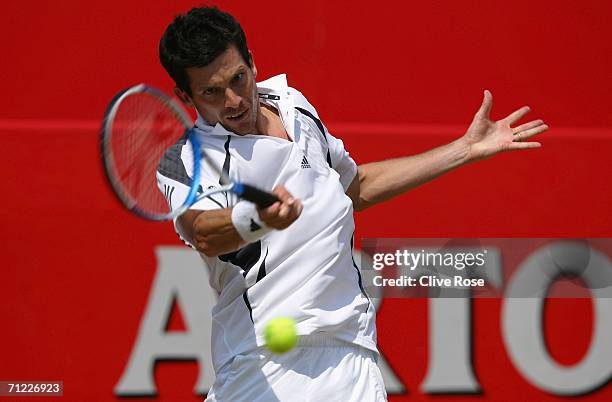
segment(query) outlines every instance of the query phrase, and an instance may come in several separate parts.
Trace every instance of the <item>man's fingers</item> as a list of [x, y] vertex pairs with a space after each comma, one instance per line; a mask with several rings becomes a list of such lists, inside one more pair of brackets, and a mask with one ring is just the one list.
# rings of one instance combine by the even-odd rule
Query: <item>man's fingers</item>
[[278, 215], [279, 218], [292, 221], [296, 219], [299, 215], [301, 211], [302, 207], [300, 201], [293, 198], [291, 203], [283, 203], [280, 208]]
[[534, 120], [527, 123], [521, 125], [517, 127], [513, 128], [513, 132], [516, 133], [528, 130], [530, 129], [544, 124], [543, 120], [539, 119], [538, 120]]
[[260, 211], [260, 217], [263, 219], [268, 219], [274, 216], [277, 216], [280, 208], [281, 206], [281, 202], [275, 202], [275, 203], [268, 207], [261, 210]]
[[278, 186], [273, 189], [272, 193], [278, 197], [283, 203], [293, 197], [292, 196], [287, 190], [284, 186]]
[[524, 150], [528, 149], [539, 148], [541, 147], [541, 143], [537, 142], [513, 142], [508, 148], [508, 150]]
[[298, 218], [301, 213], [303, 206], [300, 200], [296, 198], [295, 202], [292, 207], [291, 212], [289, 217], [294, 220]]
[[544, 124], [542, 124], [535, 127], [523, 131], [517, 132], [516, 136], [514, 137], [518, 140], [523, 141], [548, 130], [549, 129], [548, 125]]
[[278, 215], [279, 218], [284, 220], [288, 218], [290, 213], [292, 209], [292, 206], [286, 203], [282, 203]]
[[492, 95], [490, 91], [486, 90], [485, 89], [483, 97], [483, 101], [476, 115], [478, 117], [489, 119], [490, 113], [492, 106]]
[[510, 114], [504, 119], [503, 120], [507, 121], [511, 126], [520, 120], [528, 113], [529, 113], [530, 109], [528, 106], [524, 106]]
[[277, 202], [269, 207], [260, 211], [260, 218], [269, 226], [281, 230], [287, 227], [298, 218], [303, 208], [301, 201], [296, 198], [291, 197], [286, 201]]

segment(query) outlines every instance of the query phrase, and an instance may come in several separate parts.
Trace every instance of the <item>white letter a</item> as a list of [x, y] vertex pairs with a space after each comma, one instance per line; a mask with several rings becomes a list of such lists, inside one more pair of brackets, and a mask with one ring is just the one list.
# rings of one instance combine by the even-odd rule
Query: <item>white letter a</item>
[[[125, 370], [114, 391], [117, 396], [147, 396], [156, 395], [153, 371], [156, 360], [197, 360], [199, 365], [199, 376], [194, 392], [198, 394], [206, 394], [214, 382], [214, 375], [210, 353], [211, 309], [216, 302], [216, 296], [208, 284], [208, 272], [197, 253], [184, 247], [156, 247], [158, 266], [157, 272], [135, 344]], [[166, 332], [165, 328], [170, 317], [172, 305], [175, 298], [184, 320], [186, 331], [178, 333]]]

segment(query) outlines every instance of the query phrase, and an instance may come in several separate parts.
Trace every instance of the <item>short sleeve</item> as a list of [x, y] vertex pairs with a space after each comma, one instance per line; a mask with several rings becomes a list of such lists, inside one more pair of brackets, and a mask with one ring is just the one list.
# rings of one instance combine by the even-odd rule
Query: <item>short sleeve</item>
[[291, 87], [290, 92], [293, 96], [295, 105], [298, 109], [306, 113], [309, 117], [314, 118], [319, 129], [323, 129], [322, 137], [326, 143], [329, 153], [332, 168], [339, 174], [341, 183], [345, 192], [357, 174], [357, 165], [345, 148], [342, 140], [332, 135], [321, 121], [316, 110], [305, 97], [301, 92]]
[[340, 177], [340, 181], [345, 191], [347, 190], [357, 173], [357, 165], [348, 152], [344, 147], [343, 141], [335, 137], [328, 132], [326, 128], [325, 128], [328, 146], [331, 158], [332, 168], [337, 171]]
[[[158, 188], [164, 196], [171, 210], [175, 210], [181, 207], [189, 192], [192, 185], [193, 170], [193, 166], [191, 146], [190, 142], [180, 141], [166, 152], [160, 163], [157, 173], [157, 182]], [[193, 210], [211, 210], [225, 208], [228, 204], [225, 193], [217, 193], [199, 200], [188, 209]], [[206, 190], [210, 190], [218, 186], [219, 177], [208, 172], [204, 165], [201, 168], [201, 183], [198, 189], [199, 195]], [[173, 219], [175, 230], [180, 239], [188, 245], [194, 247], [186, 239], [185, 233], [177, 217]]]

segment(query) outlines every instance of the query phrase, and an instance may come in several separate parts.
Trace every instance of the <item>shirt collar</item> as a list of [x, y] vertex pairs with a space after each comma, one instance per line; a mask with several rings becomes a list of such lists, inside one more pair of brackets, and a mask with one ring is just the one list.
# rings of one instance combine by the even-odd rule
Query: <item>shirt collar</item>
[[[281, 74], [260, 82], [256, 84], [258, 89], [260, 102], [268, 104], [276, 108], [290, 138], [294, 139], [294, 131], [295, 115], [293, 99], [290, 95], [289, 87], [287, 83], [286, 74]], [[197, 116], [195, 123], [196, 127], [207, 134], [220, 135], [239, 135], [225, 129], [222, 125], [218, 123], [214, 126], [210, 125], [204, 120], [200, 114], [196, 112]]]

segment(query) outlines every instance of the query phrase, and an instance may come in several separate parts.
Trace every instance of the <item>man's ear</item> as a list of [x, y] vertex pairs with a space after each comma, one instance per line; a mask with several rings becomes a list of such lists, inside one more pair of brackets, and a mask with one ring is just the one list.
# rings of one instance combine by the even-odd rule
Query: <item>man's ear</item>
[[254, 77], [258, 76], [257, 75], [257, 70], [251, 50], [248, 50], [251, 61], [251, 68], [253, 72]]
[[190, 96], [184, 91], [178, 87], [174, 87], [174, 90], [173, 88], [174, 93], [186, 106], [190, 107], [194, 107], [194, 105], [192, 101]]

